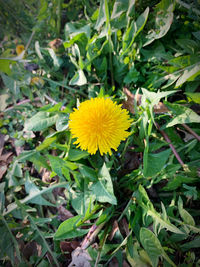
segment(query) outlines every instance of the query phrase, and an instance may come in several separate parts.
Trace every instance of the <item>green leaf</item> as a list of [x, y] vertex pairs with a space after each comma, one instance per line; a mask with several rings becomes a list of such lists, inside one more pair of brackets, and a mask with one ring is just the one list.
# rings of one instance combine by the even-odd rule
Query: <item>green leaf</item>
[[100, 202], [104, 202], [103, 203], [107, 202], [111, 204], [116, 205], [117, 203], [116, 197], [114, 195], [113, 191], [113, 187], [111, 177], [105, 163], [104, 164], [99, 173], [99, 181], [93, 184], [91, 187], [92, 192], [96, 195], [96, 199]]
[[183, 73], [177, 81], [175, 87], [176, 85], [176, 89], [177, 88], [187, 81], [189, 80], [192, 81], [199, 75], [200, 75], [200, 62], [197, 63], [184, 69]]
[[2, 73], [1, 76], [6, 87], [11, 91], [13, 95], [16, 95], [14, 96], [18, 99], [20, 95], [20, 88], [21, 82], [18, 81]]
[[77, 161], [83, 158], [85, 158], [90, 155], [89, 154], [87, 151], [83, 151], [78, 149], [70, 149], [68, 153], [68, 155], [67, 159], [71, 161]]
[[188, 123], [200, 123], [200, 116], [195, 113], [194, 111], [187, 107], [178, 104], [174, 104], [164, 101], [166, 102], [164, 102], [168, 109], [170, 109], [175, 117], [170, 120], [171, 121], [166, 124], [166, 127], [171, 127], [177, 124]]
[[52, 114], [45, 112], [41, 112], [41, 111], [36, 114], [30, 119], [25, 122], [24, 130], [27, 131], [40, 131], [44, 130], [49, 127], [55, 124], [58, 118], [58, 114]]
[[86, 84], [87, 82], [87, 80], [83, 71], [84, 70], [79, 69], [76, 73], [72, 78], [69, 83], [71, 85], [76, 85], [81, 86]]
[[98, 32], [99, 30], [106, 20], [105, 7], [105, 0], [101, 0], [100, 3], [99, 13], [97, 21], [95, 27], [95, 28]]
[[140, 231], [140, 241], [142, 244], [148, 255], [149, 256], [152, 263], [153, 267], [157, 267], [158, 265], [159, 257], [162, 256], [171, 266], [176, 267], [176, 266], [168, 256], [165, 252], [160, 242], [156, 236], [153, 232], [146, 228], [142, 227]]
[[175, 190], [179, 187], [184, 183], [193, 183], [198, 180], [198, 178], [194, 178], [180, 175], [173, 175], [169, 177], [169, 180], [167, 184], [163, 189], [165, 191], [170, 191]]
[[186, 92], [184, 93], [186, 94], [188, 99], [190, 100], [188, 101], [191, 101], [195, 103], [200, 104], [200, 93], [196, 93]]
[[64, 169], [66, 168], [72, 170], [73, 170], [77, 169], [77, 165], [74, 163], [70, 162], [58, 157], [50, 155], [48, 155], [48, 157], [50, 161], [50, 166], [51, 164], [52, 169], [59, 177], [64, 178], [63, 175]]
[[112, 13], [111, 18], [111, 19], [115, 19], [120, 17], [122, 14], [123, 13], [127, 11], [129, 6], [129, 0], [116, 0], [114, 4]]
[[47, 138], [37, 147], [36, 148], [37, 151], [40, 151], [47, 148], [55, 141], [56, 141], [57, 137], [55, 136]]
[[56, 232], [54, 236], [55, 241], [56, 240], [59, 240], [79, 237], [85, 235], [88, 231], [88, 229], [82, 229], [76, 228], [76, 224], [81, 220], [82, 216], [83, 215], [78, 215], [74, 217], [68, 219], [62, 223], [61, 223]]
[[195, 222], [193, 218], [183, 207], [183, 202], [181, 198], [182, 197], [179, 197], [178, 204], [178, 208], [180, 215], [184, 222], [185, 223], [189, 225], [195, 226]]
[[167, 149], [159, 153], [149, 153], [147, 157], [147, 166], [145, 163], [144, 170], [144, 176], [147, 177], [151, 177], [159, 173], [164, 167], [168, 159], [171, 152], [171, 149]]
[[[28, 201], [27, 202], [27, 203], [31, 203], [41, 205], [50, 206], [54, 207], [56, 206], [45, 199], [45, 198], [40, 195], [37, 194], [41, 191], [38, 188], [30, 178], [27, 174], [26, 177], [27, 175], [25, 185], [26, 194], [27, 193], [30, 200]], [[33, 196], [38, 195], [35, 197]]]
[[124, 34], [123, 37], [122, 48], [123, 52], [122, 55], [123, 55], [128, 52], [128, 51], [133, 44], [134, 41], [137, 35], [141, 32], [145, 25], [148, 17], [149, 11], [149, 7], [147, 7], [145, 11], [139, 16], [136, 22], [133, 21], [130, 26]]
[[63, 131], [67, 129], [68, 127], [68, 122], [69, 118], [68, 114], [64, 114], [62, 113], [60, 114], [59, 115], [59, 116], [56, 122], [56, 130], [59, 131]]
[[181, 245], [181, 250], [185, 251], [189, 251], [187, 250], [191, 251], [191, 249], [195, 248], [199, 249], [200, 239], [200, 237], [198, 236], [194, 238], [195, 239], [189, 242], [187, 242]]
[[0, 57], [0, 72], [2, 72], [8, 75], [12, 74], [11, 73], [11, 71], [10, 64], [14, 64], [15, 63], [11, 60], [7, 59], [1, 59]]
[[168, 5], [168, 9], [162, 10], [162, 9], [157, 12], [156, 11], [155, 26], [155, 30], [152, 29], [148, 35], [146, 37], [147, 41], [144, 43], [143, 47], [148, 45], [154, 41], [154, 40], [162, 38], [165, 34], [166, 35], [170, 28], [173, 21], [173, 11], [172, 13], [173, 8], [173, 4]]
[[53, 60], [53, 63], [54, 65], [57, 69], [62, 65], [63, 61], [61, 58], [57, 56], [53, 49], [49, 48], [47, 48], [48, 51], [50, 55]]
[[80, 164], [79, 167], [80, 172], [83, 178], [88, 178], [92, 181], [97, 181], [97, 174], [95, 170], [87, 166]]
[[[61, 182], [63, 183], [58, 183], [48, 187], [46, 187], [41, 190], [36, 192], [30, 196], [25, 197], [23, 200], [21, 200], [19, 201], [23, 204], [30, 202], [32, 199], [37, 197], [43, 194], [49, 193], [51, 191], [56, 188], [63, 187], [63, 188], [68, 187], [68, 183], [66, 182]], [[7, 206], [6, 210], [4, 210], [3, 216], [5, 216], [16, 210], [18, 206], [17, 206], [15, 202], [11, 203], [11, 204]]]
[[175, 233], [182, 234], [183, 234], [183, 232], [179, 230], [176, 226], [171, 223], [170, 222], [168, 218], [166, 218], [166, 215], [161, 213], [158, 213], [153, 206], [153, 205], [148, 196], [143, 186], [139, 184], [139, 188], [134, 194], [138, 202], [138, 203], [142, 208], [146, 214], [147, 216], [151, 216], [154, 222], [154, 227], [156, 231], [156, 227], [159, 226], [159, 231], [163, 228], [165, 228], [170, 231]]

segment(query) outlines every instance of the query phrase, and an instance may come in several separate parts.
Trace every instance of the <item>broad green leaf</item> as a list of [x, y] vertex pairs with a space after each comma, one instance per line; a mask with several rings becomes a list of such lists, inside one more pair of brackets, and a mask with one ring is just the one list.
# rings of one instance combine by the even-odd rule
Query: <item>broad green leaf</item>
[[25, 122], [24, 130], [27, 131], [40, 131], [44, 130], [49, 127], [55, 124], [58, 118], [58, 114], [51, 114], [46, 112], [42, 112], [40, 111], [31, 118]]
[[83, 71], [84, 70], [79, 69], [76, 73], [72, 78], [69, 83], [71, 85], [76, 85], [81, 86], [86, 84], [87, 82], [87, 80]]
[[187, 96], [190, 102], [191, 101], [195, 103], [200, 104], [200, 93], [196, 93], [186, 92], [185, 93]]
[[53, 49], [49, 48], [47, 48], [48, 51], [50, 55], [53, 60], [53, 63], [56, 68], [58, 68], [62, 65], [63, 61], [60, 57], [57, 56]]
[[178, 208], [180, 215], [184, 222], [185, 223], [189, 225], [195, 226], [195, 222], [193, 218], [183, 207], [183, 202], [181, 198], [182, 197], [179, 197], [178, 204]]
[[99, 31], [99, 30], [106, 20], [105, 7], [105, 0], [101, 0], [100, 2], [99, 13], [97, 21], [95, 27], [95, 29]]
[[180, 56], [173, 58], [168, 62], [171, 66], [171, 64], [174, 66], [178, 67], [182, 69], [187, 67], [191, 67], [190, 66], [195, 64], [200, 61], [200, 56], [197, 54], [193, 55], [188, 55]]
[[114, 4], [112, 13], [111, 18], [112, 19], [114, 19], [119, 18], [122, 14], [123, 13], [127, 11], [128, 9], [129, 4], [129, 0], [116, 0]]
[[83, 215], [85, 215], [88, 208], [92, 204], [93, 207], [93, 202], [94, 202], [96, 198], [94, 194], [92, 194], [91, 190], [90, 192], [86, 186], [84, 186], [84, 190], [81, 192], [75, 192], [75, 191], [71, 189], [70, 191], [70, 195], [72, 206], [77, 213]]
[[90, 38], [91, 30], [91, 28], [89, 24], [85, 25], [81, 27], [80, 28], [81, 24], [80, 23], [72, 22], [68, 22], [70, 23], [66, 23], [65, 26], [64, 30], [66, 39], [70, 38], [73, 39], [73, 37], [82, 33], [84, 33], [88, 39]]
[[188, 123], [200, 123], [200, 116], [191, 109], [187, 107], [178, 104], [174, 104], [164, 101], [166, 102], [164, 102], [168, 109], [171, 110], [173, 115], [175, 115], [166, 125], [166, 127], [171, 127], [177, 124]]
[[148, 255], [149, 256], [152, 263], [153, 267], [157, 267], [158, 265], [159, 257], [162, 256], [171, 266], [176, 267], [176, 266], [168, 256], [165, 252], [160, 242], [156, 236], [153, 232], [146, 228], [142, 227], [140, 231], [140, 241], [142, 244]]
[[10, 65], [13, 64], [14, 64], [14, 62], [8, 59], [1, 59], [0, 57], [0, 72], [2, 72], [8, 75], [12, 74], [11, 73], [11, 70]]
[[52, 169], [59, 177], [63, 178], [63, 169], [67, 168], [68, 169], [73, 170], [77, 169], [77, 165], [75, 163], [67, 161], [61, 158], [55, 156], [49, 155], [48, 154], [49, 161], [50, 159], [50, 164], [52, 168]]
[[146, 99], [145, 98], [145, 102], [147, 98], [150, 102], [151, 102], [152, 106], [157, 105], [162, 98], [175, 93], [177, 91], [173, 91], [159, 92], [161, 91], [153, 92], [149, 91], [144, 88], [142, 88], [142, 92]]
[[132, 46], [135, 39], [137, 35], [141, 32], [145, 25], [148, 17], [149, 11], [149, 7], [147, 7], [145, 11], [139, 16], [136, 22], [133, 21], [130, 26], [127, 30], [123, 36], [123, 40], [122, 47], [123, 51], [122, 55], [123, 54], [127, 53], [131, 46]]
[[87, 166], [80, 164], [79, 167], [80, 172], [83, 178], [88, 178], [92, 181], [97, 181], [97, 174], [95, 170]]
[[199, 249], [200, 239], [200, 237], [198, 236], [194, 238], [195, 239], [189, 242], [185, 242], [185, 243], [181, 245], [181, 250], [186, 251], [191, 251], [191, 249], [195, 248]]
[[20, 82], [2, 73], [1, 76], [5, 85], [12, 93], [13, 94], [14, 94], [17, 99], [20, 97], [20, 84], [21, 86], [22, 82]]
[[61, 113], [60, 115], [59, 113], [59, 116], [56, 122], [56, 130], [59, 131], [63, 131], [67, 129], [68, 127], [68, 122], [69, 118], [68, 114]]
[[145, 163], [144, 170], [144, 176], [147, 177], [151, 177], [157, 174], [162, 170], [166, 163], [168, 159], [171, 152], [170, 148], [159, 153], [149, 153], [147, 157], [147, 166]]
[[67, 159], [70, 161], [77, 161], [88, 156], [90, 154], [86, 151], [84, 151], [77, 149], [70, 149], [68, 153], [68, 155]]
[[197, 42], [193, 41], [195, 40], [187, 39], [177, 39], [175, 40], [176, 42], [186, 53], [193, 54], [197, 51], [198, 51], [199, 46], [198, 46]]
[[76, 224], [81, 220], [82, 216], [83, 215], [78, 215], [74, 217], [68, 219], [62, 223], [61, 223], [56, 232], [54, 236], [55, 241], [56, 240], [69, 239], [79, 237], [85, 235], [88, 231], [88, 229], [80, 229], [76, 227]]
[[[30, 197], [30, 201], [27, 201], [27, 203], [31, 203], [41, 205], [50, 206], [54, 206], [55, 208], [55, 205], [46, 200], [42, 195], [38, 195], [38, 193], [41, 191], [39, 189], [30, 178], [30, 177], [27, 176], [26, 179], [25, 186], [26, 194], [27, 192], [29, 199]], [[37, 195], [36, 197], [33, 196]]]
[[143, 47], [148, 45], [154, 41], [154, 40], [162, 38], [169, 30], [171, 26], [173, 19], [173, 11], [172, 13], [173, 8], [173, 4], [170, 4], [167, 10], [160, 10], [157, 13], [155, 20], [155, 30], [152, 29], [146, 37], [146, 41], [147, 40], [144, 44]]
[[188, 80], [193, 81], [195, 77], [196, 78], [199, 74], [200, 76], [200, 62], [199, 62], [195, 64], [184, 69], [183, 73], [177, 81], [175, 87], [176, 85], [176, 89], [177, 88], [187, 81]]
[[114, 195], [112, 182], [111, 177], [105, 163], [104, 164], [99, 173], [99, 181], [93, 184], [91, 187], [92, 192], [96, 195], [96, 199], [100, 202], [107, 202], [111, 204], [116, 205], [117, 203], [116, 197]]

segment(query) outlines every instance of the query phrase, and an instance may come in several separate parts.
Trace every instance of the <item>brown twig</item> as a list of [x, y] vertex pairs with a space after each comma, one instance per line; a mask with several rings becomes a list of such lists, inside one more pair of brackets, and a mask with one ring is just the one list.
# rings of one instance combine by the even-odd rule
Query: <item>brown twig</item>
[[184, 169], [185, 169], [185, 165], [183, 161], [181, 159], [178, 153], [175, 148], [172, 144], [170, 139], [166, 133], [162, 130], [161, 130], [159, 125], [157, 124], [159, 123], [155, 123], [156, 125], [156, 126], [162, 135], [169, 145], [178, 161], [181, 165], [183, 168]]
[[104, 221], [103, 223], [97, 226], [96, 224], [92, 225], [92, 226], [89, 231], [87, 235], [84, 239], [81, 245], [81, 249], [85, 249], [84, 250], [92, 244], [90, 243], [93, 243], [96, 237], [100, 231], [103, 227], [105, 223]]
[[200, 141], [200, 136], [195, 133], [190, 127], [185, 124], [182, 124], [183, 127], [190, 133], [199, 141]]

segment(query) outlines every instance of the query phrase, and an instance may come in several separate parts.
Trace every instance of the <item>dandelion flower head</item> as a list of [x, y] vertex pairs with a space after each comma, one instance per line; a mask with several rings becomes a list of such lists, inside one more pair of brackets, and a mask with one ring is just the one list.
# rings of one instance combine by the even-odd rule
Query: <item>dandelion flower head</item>
[[126, 139], [130, 134], [127, 130], [130, 126], [132, 121], [130, 118], [127, 110], [121, 108], [121, 105], [118, 105], [108, 98], [92, 98], [81, 103], [80, 106], [71, 113], [69, 119], [69, 127], [72, 133], [72, 137], [77, 139], [74, 143], [83, 150], [87, 150], [91, 154], [95, 154], [98, 149], [99, 149], [101, 155], [108, 153], [111, 155], [112, 154], [111, 149], [117, 150], [118, 147], [121, 141]]

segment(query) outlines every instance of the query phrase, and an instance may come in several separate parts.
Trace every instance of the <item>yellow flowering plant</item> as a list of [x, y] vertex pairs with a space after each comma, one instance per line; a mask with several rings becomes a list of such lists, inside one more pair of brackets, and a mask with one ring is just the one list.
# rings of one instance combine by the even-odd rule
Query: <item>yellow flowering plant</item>
[[87, 150], [91, 154], [95, 154], [98, 149], [101, 155], [108, 153], [112, 155], [111, 149], [114, 149], [116, 151], [121, 141], [126, 139], [131, 133], [127, 131], [131, 124], [132, 120], [131, 120], [127, 110], [122, 108], [122, 107], [114, 102], [109, 98], [99, 97], [101, 98], [94, 98], [85, 101], [80, 104], [80, 106], [71, 113], [69, 119], [69, 127], [72, 133], [72, 137], [77, 139], [74, 143], [83, 150]]

